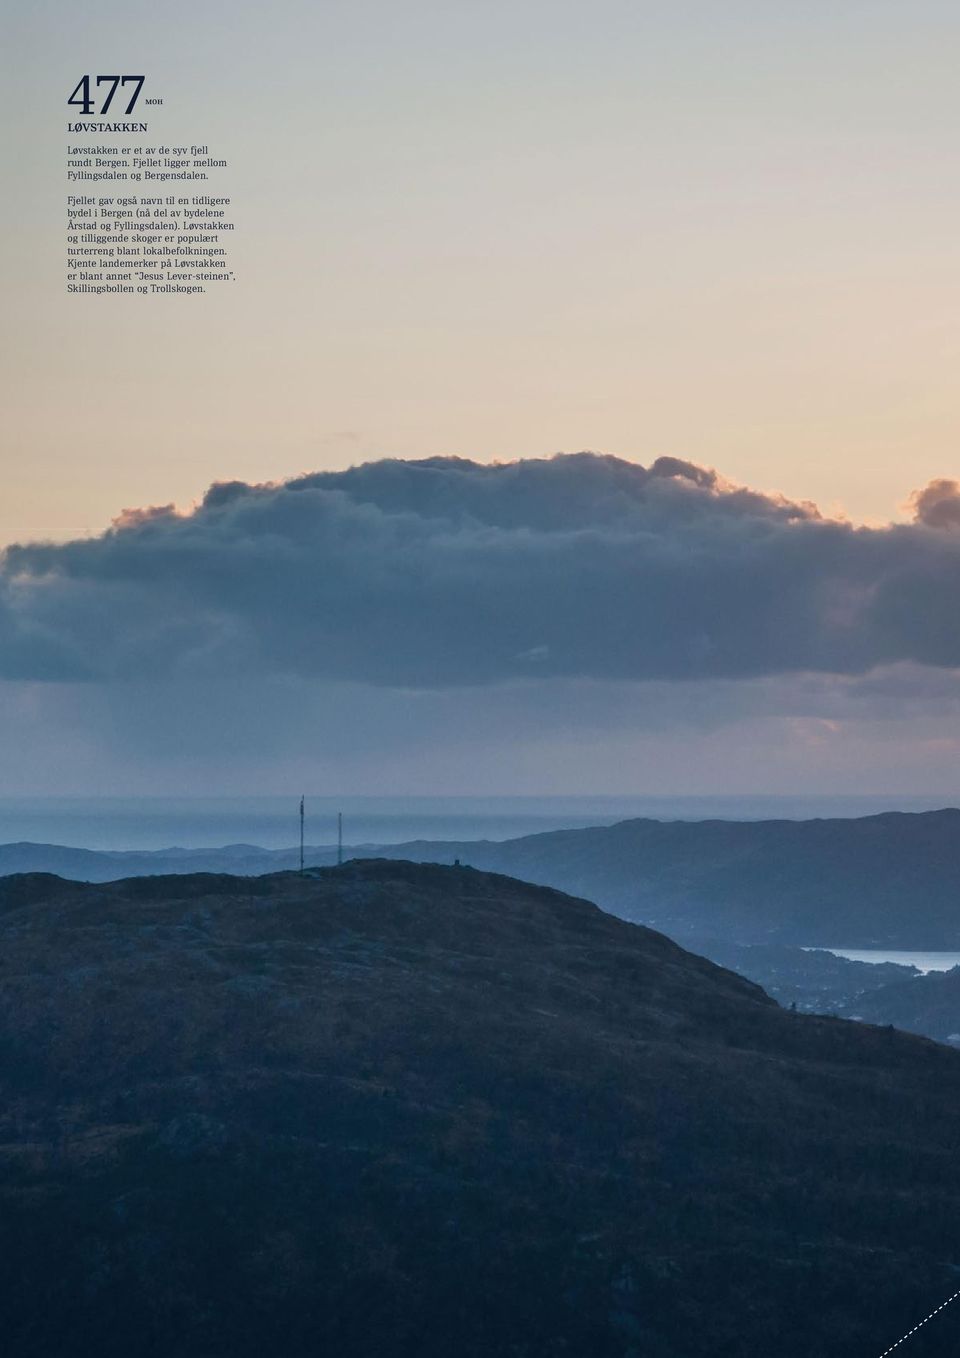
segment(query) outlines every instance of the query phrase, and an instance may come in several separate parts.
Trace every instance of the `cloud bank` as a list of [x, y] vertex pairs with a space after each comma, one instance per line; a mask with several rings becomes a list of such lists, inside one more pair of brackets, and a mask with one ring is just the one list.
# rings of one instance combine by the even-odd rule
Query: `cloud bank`
[[415, 688], [482, 685], [523, 678], [621, 681], [736, 679], [806, 673], [854, 675], [906, 661], [930, 667], [960, 667], [960, 485], [939, 480], [914, 496], [915, 522], [873, 529], [823, 517], [814, 506], [729, 485], [712, 472], [669, 457], [645, 467], [608, 457], [579, 454], [490, 466], [457, 459], [376, 462], [341, 472], [309, 475], [278, 485], [217, 484], [194, 511], [180, 515], [171, 507], [128, 511], [102, 536], [59, 544], [20, 544], [7, 549], [0, 560], [0, 678], [28, 680], [188, 679], [270, 675]]

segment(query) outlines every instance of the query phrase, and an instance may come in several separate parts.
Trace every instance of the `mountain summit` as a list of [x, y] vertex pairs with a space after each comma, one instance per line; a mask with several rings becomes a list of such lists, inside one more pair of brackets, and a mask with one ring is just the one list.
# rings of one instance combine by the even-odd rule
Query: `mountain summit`
[[[0, 1160], [0, 1302], [7, 1354], [154, 1358], [336, 1355], [340, 1358], [508, 1358], [755, 1358], [878, 1354], [958, 1286], [960, 1054], [914, 1036], [782, 1011], [756, 986], [582, 900], [469, 868], [359, 860], [308, 875], [150, 877], [92, 886], [36, 874], [0, 880], [0, 1036], [4, 1089]], [[956, 1318], [945, 1312], [938, 1335], [943, 1353], [957, 1342]]]

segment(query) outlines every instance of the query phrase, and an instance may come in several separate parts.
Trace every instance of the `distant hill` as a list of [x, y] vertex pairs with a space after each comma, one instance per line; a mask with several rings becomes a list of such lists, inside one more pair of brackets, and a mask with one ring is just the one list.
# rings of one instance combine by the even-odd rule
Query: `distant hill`
[[960, 1046], [960, 967], [947, 972], [930, 973], [913, 978], [898, 979], [880, 987], [872, 988], [847, 1004], [840, 1012], [877, 1024], [891, 1024], [907, 1031], [927, 1034], [941, 1041]]
[[[890, 813], [857, 819], [672, 822], [631, 820], [607, 827], [555, 831], [504, 841], [418, 841], [394, 846], [354, 846], [348, 853], [358, 857], [380, 856], [441, 863], [461, 862], [585, 896], [624, 918], [650, 924], [678, 938], [715, 937], [739, 943], [861, 948], [960, 949], [960, 810], [919, 813]], [[49, 871], [88, 880], [109, 880], [124, 876], [177, 872], [218, 871], [254, 875], [296, 866], [296, 850], [269, 851], [242, 844], [219, 849], [108, 853], [65, 849], [55, 845], [0, 845], [0, 872]], [[325, 866], [334, 860], [334, 851], [327, 847], [308, 850], [308, 862]]]
[[[781, 1010], [753, 984], [578, 899], [469, 869], [366, 860], [310, 875], [149, 877], [92, 886], [34, 874], [0, 881], [0, 1313], [8, 1358], [89, 1354], [102, 1358], [317, 1358], [520, 1358], [750, 1358], [877, 1354], [958, 1288], [960, 1054], [914, 1036]], [[960, 1317], [948, 1310], [928, 1330], [938, 1354], [956, 1351]]]
[[[237, 875], [258, 875], [268, 872], [295, 868], [298, 862], [298, 850], [267, 850], [254, 845], [238, 844], [211, 848], [116, 851], [92, 850], [44, 843], [18, 842], [0, 845], [0, 877], [20, 873], [51, 873], [79, 881], [106, 882], [134, 876], [167, 875], [172, 873], [231, 872]], [[333, 855], [330, 850], [310, 848], [311, 861], [325, 860]]]
[[[891, 963], [871, 963], [846, 959], [824, 950], [810, 950], [783, 944], [739, 944], [716, 938], [689, 940], [690, 949], [758, 983], [780, 1004], [795, 1007], [805, 1012], [840, 1014], [847, 1017], [859, 1012], [863, 996], [869, 992], [921, 975], [914, 966]], [[912, 1025], [910, 1030], [936, 1037], [941, 1035]]]
[[960, 810], [915, 813], [891, 813], [857, 819], [737, 822], [664, 822], [635, 819], [607, 827], [550, 832], [499, 843], [411, 844], [391, 848], [392, 855], [426, 861], [461, 861], [586, 896], [619, 916], [652, 925], [675, 937], [711, 935], [743, 943], [773, 943], [828, 947], [960, 949]]

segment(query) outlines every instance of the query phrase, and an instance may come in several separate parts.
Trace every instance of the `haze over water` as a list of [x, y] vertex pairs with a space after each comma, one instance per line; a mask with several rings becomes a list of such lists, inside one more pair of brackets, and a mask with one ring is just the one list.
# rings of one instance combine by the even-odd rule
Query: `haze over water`
[[[624, 797], [528, 796], [478, 797], [419, 796], [403, 797], [355, 797], [313, 796], [306, 790], [306, 839], [315, 846], [336, 841], [336, 815], [343, 811], [345, 844], [391, 844], [416, 839], [501, 839], [554, 830], [606, 824], [637, 817], [692, 820], [721, 818], [738, 820], [862, 816], [890, 810], [918, 811], [942, 808], [944, 798], [839, 796]], [[114, 850], [212, 847], [232, 843], [249, 843], [271, 849], [293, 846], [299, 833], [297, 814], [300, 790], [294, 789], [289, 797], [65, 797], [0, 798], [0, 843], [25, 841]]]

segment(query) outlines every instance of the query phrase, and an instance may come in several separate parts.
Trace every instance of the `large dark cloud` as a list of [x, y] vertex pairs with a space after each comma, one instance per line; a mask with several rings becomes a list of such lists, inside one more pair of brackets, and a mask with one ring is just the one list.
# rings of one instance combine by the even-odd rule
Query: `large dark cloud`
[[584, 454], [490, 467], [456, 459], [376, 462], [343, 472], [307, 476], [278, 486], [216, 485], [195, 512], [179, 516], [171, 508], [127, 513], [103, 536], [61, 544], [16, 545], [5, 552], [0, 573], [0, 674], [8, 678], [137, 678], [288, 674], [414, 687], [477, 684], [519, 677], [616, 679], [731, 678], [805, 672], [855, 674], [902, 660], [933, 666], [960, 666], [958, 488], [940, 481], [916, 496], [917, 522], [877, 529], [822, 518], [814, 507], [726, 485], [712, 472], [666, 457], [648, 469], [616, 459]]

